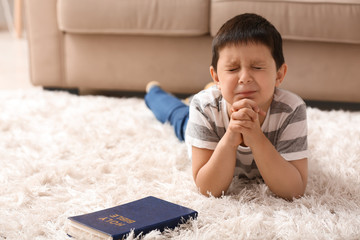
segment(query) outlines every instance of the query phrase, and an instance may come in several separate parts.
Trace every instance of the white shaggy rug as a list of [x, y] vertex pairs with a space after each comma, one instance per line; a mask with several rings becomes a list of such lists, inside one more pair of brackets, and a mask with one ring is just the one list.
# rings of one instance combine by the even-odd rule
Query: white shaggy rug
[[145, 239], [348, 239], [360, 239], [360, 112], [331, 111], [327, 112], [309, 108], [308, 112], [310, 160], [309, 165], [309, 181], [305, 197], [290, 202], [274, 197], [263, 183], [235, 179], [227, 195], [219, 199], [205, 197], [199, 194], [192, 180], [191, 165], [187, 157], [185, 144], [178, 142], [171, 127], [157, 122], [142, 100], [137, 98], [116, 98], [97, 96], [76, 96], [59, 92], [47, 92], [36, 88], [32, 90], [0, 91], [0, 239], [68, 239], [64, 229], [67, 217], [110, 207], [151, 195], [195, 209], [199, 212], [198, 219], [165, 233], [154, 231], [146, 235]]

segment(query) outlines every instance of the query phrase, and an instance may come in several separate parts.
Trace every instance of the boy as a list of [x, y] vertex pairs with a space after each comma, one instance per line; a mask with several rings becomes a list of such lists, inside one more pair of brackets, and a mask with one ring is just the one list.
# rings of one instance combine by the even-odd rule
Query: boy
[[290, 199], [304, 195], [307, 182], [307, 136], [306, 107], [303, 101], [297, 96], [289, 92], [278, 88], [284, 79], [287, 70], [282, 51], [282, 40], [281, 36], [274, 26], [261, 16], [254, 14], [242, 14], [227, 21], [220, 29], [214, 39], [212, 49], [213, 55], [210, 73], [216, 86], [210, 88], [195, 95], [190, 104], [190, 109], [179, 100], [164, 92], [157, 85], [149, 84], [147, 89], [148, 93], [145, 97], [146, 103], [160, 121], [164, 122], [169, 121], [174, 126], [178, 139], [184, 139], [191, 150], [193, 178], [196, 184], [202, 194], [219, 197], [228, 189], [234, 175], [245, 176], [249, 178], [261, 176], [271, 191], [283, 198]]

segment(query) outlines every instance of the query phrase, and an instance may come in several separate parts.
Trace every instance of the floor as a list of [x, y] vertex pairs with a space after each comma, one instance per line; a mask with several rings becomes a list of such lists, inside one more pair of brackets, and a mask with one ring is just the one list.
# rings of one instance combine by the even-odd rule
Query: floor
[[26, 39], [24, 37], [20, 39], [17, 38], [11, 33], [6, 30], [1, 30], [0, 33], [0, 89], [16, 89], [21, 88], [25, 89], [33, 87], [30, 81], [29, 74], [28, 47]]

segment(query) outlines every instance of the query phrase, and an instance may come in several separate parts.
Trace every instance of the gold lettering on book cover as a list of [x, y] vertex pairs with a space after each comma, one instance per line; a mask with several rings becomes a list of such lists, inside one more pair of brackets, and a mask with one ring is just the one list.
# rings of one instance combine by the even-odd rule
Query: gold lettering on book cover
[[136, 222], [136, 221], [125, 217], [117, 214], [111, 214], [111, 215], [104, 217], [98, 218], [98, 220], [111, 224], [117, 226], [123, 226], [127, 224], [130, 224]]

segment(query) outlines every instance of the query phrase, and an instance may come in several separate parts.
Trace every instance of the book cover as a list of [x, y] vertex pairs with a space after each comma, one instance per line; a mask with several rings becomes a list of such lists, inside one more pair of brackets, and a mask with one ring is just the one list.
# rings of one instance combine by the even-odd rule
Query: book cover
[[184, 222], [191, 218], [194, 219], [197, 217], [197, 212], [193, 210], [155, 197], [150, 196], [145, 198], [114, 207], [86, 214], [69, 217], [68, 235], [77, 238], [97, 237], [99, 239], [122, 239], [133, 230], [136, 236], [141, 233], [144, 235], [149, 232], [156, 229], [162, 231], [166, 228], [174, 229], [179, 223]]

